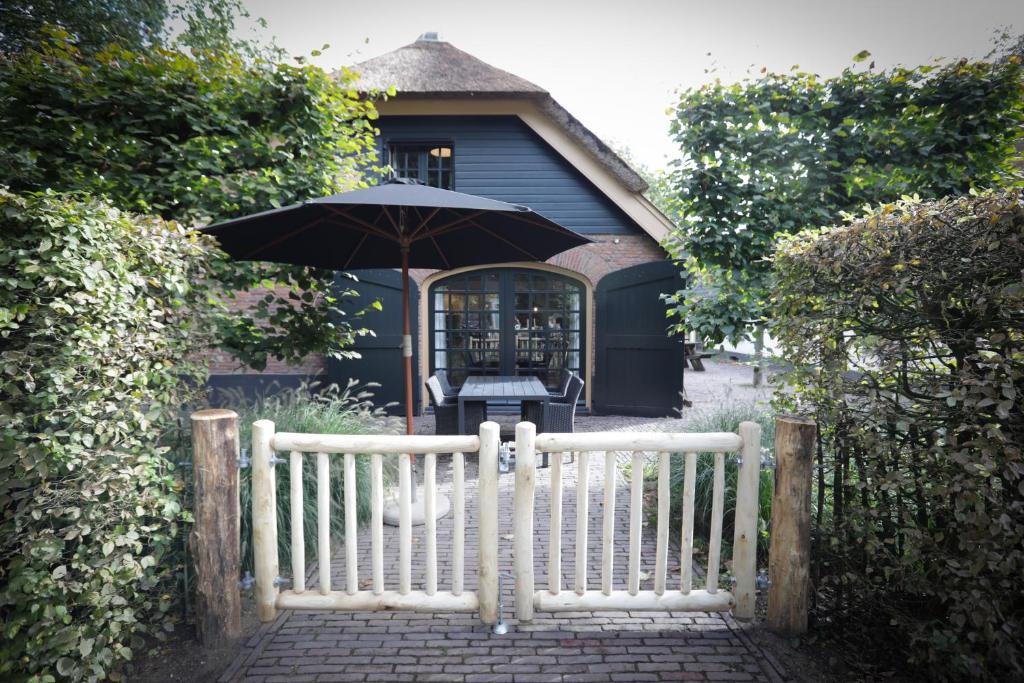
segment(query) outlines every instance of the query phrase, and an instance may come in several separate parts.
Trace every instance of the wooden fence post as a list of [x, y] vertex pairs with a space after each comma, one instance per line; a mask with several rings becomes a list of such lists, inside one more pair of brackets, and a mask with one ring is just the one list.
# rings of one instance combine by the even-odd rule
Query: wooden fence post
[[498, 512], [497, 508], [498, 494], [498, 455], [500, 436], [500, 426], [492, 421], [481, 423], [479, 431], [480, 444], [478, 452], [479, 539], [478, 597], [480, 619], [485, 624], [492, 625], [496, 623], [498, 618]]
[[739, 434], [743, 440], [743, 444], [737, 478], [733, 552], [733, 573], [736, 579], [734, 595], [736, 603], [732, 613], [737, 619], [748, 620], [753, 619], [755, 614], [756, 594], [757, 546], [761, 445], [761, 426], [754, 422], [742, 422], [739, 427]]
[[240, 561], [238, 544], [240, 521], [238, 516], [239, 484], [238, 464], [239, 450], [238, 415], [230, 410], [215, 409], [196, 412], [191, 415], [194, 486], [194, 523], [190, 536], [190, 545], [197, 571], [196, 622], [199, 642], [205, 647], [216, 647], [228, 644], [241, 636], [240, 597], [239, 585]]
[[271, 459], [275, 454], [272, 444], [275, 429], [273, 421], [259, 420], [252, 424], [252, 508], [253, 542], [255, 573], [255, 594], [259, 619], [263, 622], [272, 621], [276, 615], [276, 601], [278, 590], [275, 581], [279, 574], [278, 540], [277, 535], [276, 478]]
[[[515, 492], [513, 514], [513, 552], [515, 583], [515, 608], [516, 618], [520, 621], [527, 622], [533, 620], [534, 575], [533, 554], [534, 532], [534, 494], [536, 466], [535, 461], [535, 446], [536, 428], [534, 424], [529, 422], [520, 422], [516, 427], [516, 455]], [[561, 457], [561, 453], [556, 453], [555, 458]]]
[[810, 498], [816, 434], [816, 423], [812, 420], [796, 416], [781, 416], [776, 419], [775, 452], [777, 467], [772, 501], [771, 542], [769, 562], [769, 577], [770, 583], [767, 619], [768, 627], [780, 633], [796, 635], [806, 632], [809, 590], [810, 534]]

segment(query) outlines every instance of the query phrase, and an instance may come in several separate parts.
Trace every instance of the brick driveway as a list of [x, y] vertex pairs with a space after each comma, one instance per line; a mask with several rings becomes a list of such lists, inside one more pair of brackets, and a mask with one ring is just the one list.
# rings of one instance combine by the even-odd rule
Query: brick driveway
[[[274, 622], [262, 626], [219, 680], [224, 681], [465, 681], [659, 681], [690, 680], [777, 681], [785, 679], [772, 658], [764, 656], [729, 614], [662, 612], [583, 612], [552, 615], [537, 612], [533, 623], [519, 625], [512, 617], [512, 584], [507, 578], [501, 591], [509, 633], [497, 637], [473, 615], [396, 613], [333, 613], [282, 611]], [[601, 507], [604, 474], [602, 458], [591, 457], [589, 582], [599, 587]], [[539, 469], [537, 475], [535, 569], [537, 586], [547, 583], [549, 470]], [[563, 585], [570, 586], [574, 575], [576, 466], [569, 463], [563, 468], [564, 486]], [[477, 531], [476, 468], [466, 459], [466, 589], [476, 587]], [[501, 474], [499, 504], [499, 571], [511, 572], [511, 516], [514, 473]], [[628, 490], [620, 480], [617, 501], [615, 588], [625, 588], [628, 532]], [[451, 515], [438, 523], [438, 580], [441, 591], [450, 587]], [[397, 528], [385, 527], [385, 584], [390, 587], [397, 585]], [[414, 527], [413, 588], [419, 588], [423, 579], [422, 527]], [[654, 574], [654, 527], [645, 527], [642, 570]], [[368, 578], [370, 565], [368, 529], [360, 532], [360, 579]], [[618, 424], [618, 429], [679, 429], [680, 420], [662, 420], [643, 424]], [[450, 459], [440, 456], [438, 466], [439, 489], [450, 492]], [[344, 561], [338, 556], [333, 563], [335, 586], [343, 585]], [[678, 562], [670, 561], [669, 584], [679, 580]], [[604, 421], [582, 422], [577, 427], [608, 428]], [[315, 585], [316, 567], [312, 567], [308, 585]], [[640, 587], [652, 588], [650, 578]]]

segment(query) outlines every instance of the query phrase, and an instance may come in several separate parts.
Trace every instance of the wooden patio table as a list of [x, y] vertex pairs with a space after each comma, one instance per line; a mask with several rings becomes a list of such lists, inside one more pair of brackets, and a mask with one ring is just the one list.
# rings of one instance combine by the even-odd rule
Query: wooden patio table
[[522, 402], [527, 401], [537, 401], [545, 404], [550, 401], [550, 396], [545, 386], [538, 378], [531, 376], [469, 376], [458, 393], [458, 433], [465, 434], [465, 402], [470, 401], [507, 400]]

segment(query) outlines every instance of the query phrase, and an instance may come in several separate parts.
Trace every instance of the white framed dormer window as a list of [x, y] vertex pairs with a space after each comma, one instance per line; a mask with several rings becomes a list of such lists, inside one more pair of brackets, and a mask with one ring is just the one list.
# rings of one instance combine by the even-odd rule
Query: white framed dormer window
[[392, 170], [394, 176], [416, 179], [429, 186], [454, 191], [454, 149], [451, 142], [393, 142], [388, 145], [388, 163]]

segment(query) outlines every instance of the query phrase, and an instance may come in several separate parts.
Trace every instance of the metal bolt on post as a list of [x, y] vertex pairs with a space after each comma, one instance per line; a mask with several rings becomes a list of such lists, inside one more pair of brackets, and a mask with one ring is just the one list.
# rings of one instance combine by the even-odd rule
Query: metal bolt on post
[[503, 605], [502, 578], [514, 579], [511, 575], [500, 573], [498, 575], [498, 619], [493, 628], [494, 635], [504, 635], [508, 633], [509, 628], [503, 617]]

